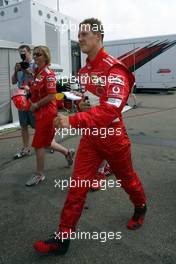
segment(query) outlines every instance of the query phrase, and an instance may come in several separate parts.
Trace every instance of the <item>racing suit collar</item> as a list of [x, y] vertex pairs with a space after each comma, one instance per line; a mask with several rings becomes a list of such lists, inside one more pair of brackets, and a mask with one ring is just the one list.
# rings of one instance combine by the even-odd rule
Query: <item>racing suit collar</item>
[[35, 71], [35, 76], [39, 75], [47, 65], [48, 64], [44, 64], [43, 66], [39, 68], [37, 67]]
[[97, 67], [97, 65], [100, 59], [106, 57], [107, 53], [105, 51], [103, 46], [98, 52], [94, 60], [92, 61], [90, 61], [88, 57], [86, 60], [86, 64], [88, 68], [89, 70], [89, 68], [91, 69], [95, 67]]

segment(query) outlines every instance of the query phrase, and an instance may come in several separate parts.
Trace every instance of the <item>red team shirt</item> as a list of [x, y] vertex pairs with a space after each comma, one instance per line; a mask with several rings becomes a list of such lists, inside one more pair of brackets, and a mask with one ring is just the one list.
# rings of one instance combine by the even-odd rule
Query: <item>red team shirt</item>
[[[32, 87], [31, 90], [32, 95], [31, 100], [34, 103], [36, 103], [45, 97], [49, 94], [55, 94], [56, 92], [56, 80], [54, 72], [46, 65], [39, 69], [36, 69], [34, 77], [34, 82]], [[41, 107], [36, 111], [35, 110], [35, 115], [36, 119], [41, 119], [49, 115], [52, 115], [57, 113], [56, 103], [55, 99], [51, 101], [48, 104]]]
[[[35, 116], [35, 132], [33, 140], [32, 145], [34, 148], [38, 148], [49, 147], [51, 144], [53, 137], [54, 139], [55, 129], [53, 124], [53, 120], [57, 115], [56, 99], [52, 99], [48, 104], [42, 106], [34, 112]], [[44, 65], [41, 69], [36, 69], [34, 77], [34, 82], [31, 88], [31, 100], [34, 104], [38, 102], [49, 94], [55, 94], [56, 92], [56, 80], [54, 72], [50, 69], [48, 65]]]

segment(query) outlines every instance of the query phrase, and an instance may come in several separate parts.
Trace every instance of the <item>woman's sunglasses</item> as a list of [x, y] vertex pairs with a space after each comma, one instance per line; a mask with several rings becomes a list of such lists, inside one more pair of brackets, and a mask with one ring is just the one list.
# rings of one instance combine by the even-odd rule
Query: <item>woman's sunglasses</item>
[[37, 53], [33, 53], [33, 57], [39, 57], [43, 55], [44, 54], [37, 52], [39, 53], [35, 52]]

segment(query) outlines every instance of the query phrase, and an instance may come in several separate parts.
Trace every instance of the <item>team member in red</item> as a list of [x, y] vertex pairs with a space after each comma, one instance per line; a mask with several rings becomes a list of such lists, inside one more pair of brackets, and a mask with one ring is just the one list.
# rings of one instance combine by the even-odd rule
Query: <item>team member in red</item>
[[33, 84], [31, 88], [31, 106], [30, 110], [35, 113], [35, 119], [36, 123], [35, 132], [32, 144], [36, 151], [37, 165], [37, 170], [35, 174], [27, 181], [26, 186], [30, 186], [35, 185], [44, 180], [45, 178], [44, 173], [43, 175], [44, 166], [45, 148], [51, 148], [63, 154], [66, 158], [69, 166], [73, 161], [74, 149], [69, 150], [61, 145], [56, 143], [53, 138], [54, 138], [55, 130], [53, 123], [54, 118], [57, 116], [57, 111], [55, 98], [56, 88], [56, 81], [54, 73], [49, 67], [51, 59], [49, 48], [44, 46], [39, 46], [34, 48], [33, 55], [37, 68], [35, 72]]
[[[85, 133], [80, 142], [76, 157], [73, 176], [72, 179], [79, 183], [83, 180], [88, 180], [92, 181], [102, 161], [107, 160], [116, 177], [121, 180], [121, 185], [128, 194], [130, 199], [134, 206], [134, 215], [128, 223], [128, 228], [134, 230], [142, 226], [146, 209], [146, 199], [142, 185], [136, 173], [133, 168], [131, 159], [130, 142], [123, 124], [121, 112], [127, 101], [130, 92], [134, 83], [134, 77], [122, 63], [105, 52], [103, 48], [103, 26], [99, 20], [93, 18], [84, 20], [80, 25], [78, 38], [82, 52], [88, 55], [85, 67], [81, 69], [79, 73], [81, 84], [89, 95], [99, 97], [99, 105], [90, 107], [85, 105], [86, 112], [81, 112], [69, 117], [62, 115], [58, 116], [55, 120], [56, 127], [64, 127], [83, 128], [89, 128], [92, 132], [96, 127], [100, 132], [103, 127], [107, 130], [110, 128], [118, 133], [110, 133], [103, 139], [100, 134], [93, 134]], [[61, 239], [71, 237], [71, 232], [74, 232], [77, 223], [80, 217], [85, 201], [89, 186], [83, 186], [81, 187], [77, 185], [76, 187], [70, 187], [67, 198], [61, 216], [58, 232], [58, 236], [45, 241], [38, 241], [33, 245], [36, 250], [43, 253], [56, 252], [63, 255], [68, 249], [70, 239]]]

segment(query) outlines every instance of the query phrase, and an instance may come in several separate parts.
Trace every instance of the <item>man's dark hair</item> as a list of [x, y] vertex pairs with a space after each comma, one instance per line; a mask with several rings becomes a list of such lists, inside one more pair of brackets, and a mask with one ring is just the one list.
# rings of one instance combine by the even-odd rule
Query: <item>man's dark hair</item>
[[103, 42], [104, 34], [104, 29], [103, 25], [101, 21], [95, 18], [89, 18], [84, 20], [79, 24], [79, 28], [87, 28], [87, 25], [89, 25], [89, 31], [90, 29], [93, 33], [97, 34], [95, 33], [101, 33], [102, 39]]
[[25, 45], [21, 45], [18, 49], [19, 50], [26, 48], [27, 51], [31, 53], [31, 48], [27, 45], [23, 44]]

